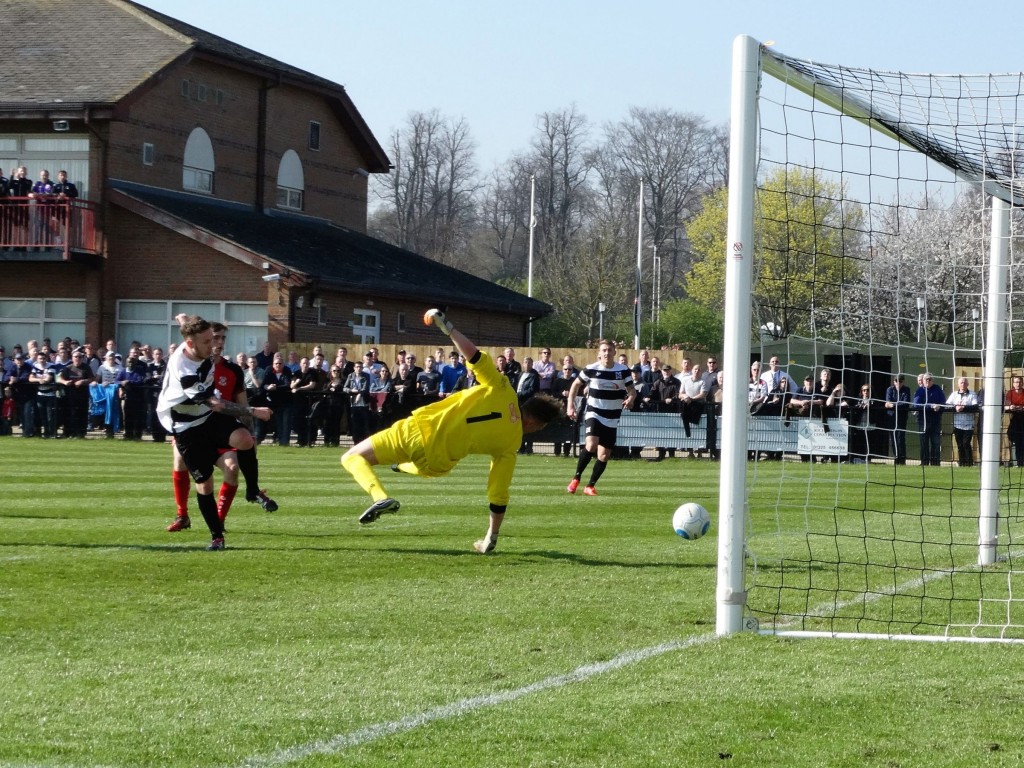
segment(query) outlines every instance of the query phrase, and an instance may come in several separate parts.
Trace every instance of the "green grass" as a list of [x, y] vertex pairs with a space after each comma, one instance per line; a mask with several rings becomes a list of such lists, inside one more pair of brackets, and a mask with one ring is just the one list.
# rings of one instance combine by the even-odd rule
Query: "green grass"
[[[716, 536], [686, 543], [670, 532], [671, 511], [684, 499], [716, 508], [718, 466], [705, 462], [612, 462], [594, 499], [564, 494], [572, 460], [540, 456], [522, 457], [499, 550], [486, 558], [470, 550], [486, 527], [485, 460], [468, 459], [446, 479], [383, 477], [404, 508], [365, 528], [355, 522], [367, 501], [338, 465], [338, 450], [262, 448], [262, 480], [282, 509], [272, 516], [238, 498], [229, 518], [228, 552], [204, 552], [208, 537], [196, 512], [191, 532], [164, 533], [172, 512], [168, 446], [111, 441], [61, 442], [0, 438], [0, 640], [0, 764], [14, 766], [609, 766], [1010, 766], [1024, 759], [1020, 722], [1024, 680], [1018, 646], [790, 640], [747, 635], [714, 639]], [[821, 508], [836, 487], [822, 479]]]

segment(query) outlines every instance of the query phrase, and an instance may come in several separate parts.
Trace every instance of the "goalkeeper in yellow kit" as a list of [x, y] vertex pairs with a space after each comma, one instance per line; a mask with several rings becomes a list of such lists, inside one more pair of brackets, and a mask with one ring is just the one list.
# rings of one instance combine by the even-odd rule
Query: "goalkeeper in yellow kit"
[[538, 431], [560, 416], [561, 406], [553, 397], [536, 394], [520, 406], [515, 392], [506, 376], [498, 371], [493, 360], [453, 326], [439, 309], [430, 309], [424, 316], [424, 322], [432, 323], [449, 336], [476, 376], [479, 385], [458, 391], [439, 401], [415, 410], [410, 416], [360, 442], [342, 456], [342, 465], [374, 500], [358, 519], [361, 524], [373, 523], [381, 514], [399, 511], [400, 502], [388, 496], [372, 466], [387, 463], [399, 471], [429, 477], [445, 476], [463, 457], [471, 454], [489, 455], [491, 460], [487, 491], [490, 513], [486, 536], [473, 544], [477, 552], [486, 553], [494, 550], [509, 498], [509, 490], [523, 434]]

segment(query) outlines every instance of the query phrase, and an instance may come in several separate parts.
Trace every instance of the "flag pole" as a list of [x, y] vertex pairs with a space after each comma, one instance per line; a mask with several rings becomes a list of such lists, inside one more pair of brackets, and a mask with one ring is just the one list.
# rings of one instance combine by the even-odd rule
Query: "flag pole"
[[643, 225], [644, 205], [643, 182], [642, 176], [640, 179], [639, 200], [637, 260], [635, 286], [634, 311], [634, 350], [640, 350], [640, 317], [642, 260], [643, 242]]

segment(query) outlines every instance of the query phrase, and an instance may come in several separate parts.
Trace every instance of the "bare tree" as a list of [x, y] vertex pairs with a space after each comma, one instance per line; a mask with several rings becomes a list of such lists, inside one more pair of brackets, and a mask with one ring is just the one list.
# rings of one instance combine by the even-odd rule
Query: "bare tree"
[[627, 172], [645, 183], [645, 225], [650, 234], [651, 244], [657, 247], [664, 273], [661, 282], [666, 293], [679, 295], [678, 285], [692, 262], [685, 240], [684, 224], [699, 211], [703, 196], [720, 184], [728, 164], [723, 154], [727, 147], [724, 128], [709, 127], [704, 117], [665, 109], [645, 109], [632, 107], [627, 118], [606, 128], [607, 146]]
[[477, 193], [480, 187], [474, 156], [475, 146], [465, 120], [444, 119], [435, 110], [428, 113], [411, 113], [404, 129], [396, 130], [391, 137], [390, 153], [395, 162], [394, 171], [379, 182], [377, 193], [385, 206], [373, 218], [374, 234], [384, 240], [450, 265], [466, 267], [471, 259], [469, 249], [477, 214]]
[[538, 121], [538, 133], [533, 142], [533, 158], [536, 178], [538, 218], [535, 245], [543, 253], [543, 258], [558, 261], [568, 249], [573, 238], [584, 227], [589, 201], [588, 177], [590, 170], [587, 154], [588, 127], [586, 118], [573, 106], [565, 110], [540, 114]]
[[527, 272], [527, 264], [530, 218], [530, 186], [533, 173], [530, 160], [522, 156], [516, 156], [492, 172], [489, 186], [483, 196], [481, 218], [488, 231], [488, 250], [501, 264], [498, 277], [522, 278]]

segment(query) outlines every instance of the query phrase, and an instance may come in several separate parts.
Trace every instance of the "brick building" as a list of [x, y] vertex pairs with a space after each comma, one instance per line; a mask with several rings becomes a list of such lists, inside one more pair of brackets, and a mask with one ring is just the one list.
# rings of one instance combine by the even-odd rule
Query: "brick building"
[[34, 181], [42, 169], [66, 169], [81, 193], [77, 200], [45, 204], [22, 197], [7, 197], [0, 209], [0, 341], [7, 347], [30, 338], [115, 339], [120, 349], [133, 339], [160, 346], [178, 340], [174, 315], [183, 310], [230, 323], [232, 351], [255, 351], [266, 338], [279, 345], [322, 339], [343, 343], [431, 343], [437, 336], [419, 322], [426, 306], [444, 305], [462, 329], [485, 345], [523, 344], [529, 322], [550, 312], [549, 305], [367, 236], [366, 229], [369, 174], [390, 172], [390, 160], [341, 86], [126, 0], [0, 0], [0, 25], [8, 42], [0, 85], [0, 170], [25, 166]]

